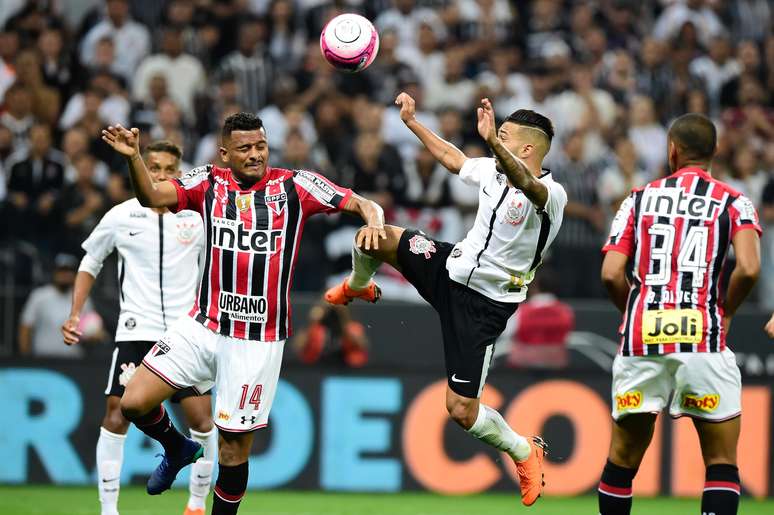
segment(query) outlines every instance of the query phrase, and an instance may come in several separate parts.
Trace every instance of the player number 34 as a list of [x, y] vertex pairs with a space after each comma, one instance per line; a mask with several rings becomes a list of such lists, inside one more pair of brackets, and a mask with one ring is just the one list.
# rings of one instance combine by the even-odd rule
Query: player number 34
[[[645, 283], [650, 286], [660, 286], [670, 284], [672, 276], [672, 251], [674, 247], [675, 235], [675, 226], [667, 224], [653, 224], [648, 231], [651, 238], [651, 270], [658, 270], [645, 276]], [[701, 288], [704, 284], [707, 265], [707, 249], [708, 227], [690, 227], [681, 244], [677, 260], [677, 273], [692, 273], [692, 288]]]

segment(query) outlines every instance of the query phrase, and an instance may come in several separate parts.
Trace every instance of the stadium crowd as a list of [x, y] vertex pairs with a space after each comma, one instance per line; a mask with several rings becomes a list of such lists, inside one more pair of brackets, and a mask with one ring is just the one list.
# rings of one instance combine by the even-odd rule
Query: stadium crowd
[[[167, 138], [184, 148], [182, 170], [217, 160], [218, 131], [223, 118], [242, 109], [258, 113], [266, 126], [274, 166], [315, 169], [381, 203], [394, 223], [417, 227], [448, 241], [463, 237], [479, 195], [440, 167], [402, 123], [393, 100], [403, 90], [417, 99], [418, 119], [474, 157], [487, 151], [475, 129], [475, 107], [482, 96], [490, 97], [501, 118], [518, 108], [531, 108], [552, 118], [557, 135], [546, 163], [570, 195], [563, 226], [542, 273], [554, 273], [560, 298], [585, 298], [603, 295], [596, 273], [601, 261], [600, 248], [615, 210], [630, 189], [666, 173], [666, 128], [673, 118], [688, 111], [708, 114], [720, 128], [719, 152], [712, 171], [755, 201], [764, 225], [774, 219], [774, 8], [768, 0], [510, 0], [53, 0], [4, 0], [0, 5], [0, 209], [3, 219], [0, 229], [4, 283], [24, 292], [45, 280], [57, 254], [82, 255], [80, 244], [107, 210], [131, 196], [125, 163], [98, 138], [108, 123], [140, 127], [144, 142]], [[318, 37], [325, 22], [335, 14], [357, 11], [373, 20], [382, 38], [378, 57], [366, 71], [353, 75], [336, 72], [321, 58]], [[333, 217], [309, 222], [295, 284], [297, 291], [322, 292], [328, 278], [347, 269], [355, 221]], [[764, 267], [758, 297], [767, 309], [774, 307], [774, 235], [764, 235]]]

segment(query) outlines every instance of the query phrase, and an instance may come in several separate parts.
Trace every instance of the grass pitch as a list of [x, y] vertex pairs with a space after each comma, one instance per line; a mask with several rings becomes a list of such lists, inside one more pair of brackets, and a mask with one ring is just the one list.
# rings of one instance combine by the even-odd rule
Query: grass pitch
[[[355, 494], [283, 491], [249, 491], [240, 507], [239, 515], [509, 515], [520, 513], [562, 515], [593, 515], [597, 513], [596, 497], [556, 498], [540, 499], [536, 505], [528, 509], [521, 505], [516, 495], [492, 494], [456, 497], [449, 497], [423, 493], [377, 494]], [[0, 486], [0, 515], [99, 515], [99, 507], [96, 488], [81, 487], [21, 486]], [[122, 515], [181, 515], [187, 498], [187, 490], [174, 490], [157, 497], [149, 497], [141, 487], [122, 487], [118, 509]], [[699, 499], [635, 499], [632, 515], [687, 515], [699, 513]], [[759, 501], [743, 497], [739, 515], [771, 515], [774, 511], [774, 500]]]

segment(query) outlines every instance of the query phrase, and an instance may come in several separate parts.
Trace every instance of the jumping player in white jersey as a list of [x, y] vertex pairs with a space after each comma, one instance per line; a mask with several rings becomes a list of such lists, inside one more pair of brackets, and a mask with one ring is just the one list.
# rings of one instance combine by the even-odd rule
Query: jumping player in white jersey
[[103, 140], [127, 158], [138, 201], [147, 206], [166, 207], [177, 213], [185, 208], [197, 211], [204, 221], [205, 247], [202, 279], [189, 316], [179, 319], [146, 355], [121, 400], [122, 413], [140, 429], [163, 444], [165, 456], [148, 481], [147, 491], [156, 495], [169, 488], [179, 470], [196, 459], [201, 450], [198, 444], [184, 437], [173, 426], [160, 403], [180, 389], [191, 386], [202, 392], [216, 385], [215, 424], [219, 429], [219, 469], [213, 497], [212, 515], [235, 515], [247, 485], [249, 456], [255, 430], [266, 427], [278, 380], [284, 343], [291, 333], [289, 292], [305, 219], [317, 213], [348, 212], [359, 216], [369, 225], [360, 235], [367, 248], [378, 248], [380, 239], [385, 238], [382, 208], [310, 171], [275, 168], [268, 165], [269, 147], [261, 119], [250, 113], [238, 113], [225, 119], [219, 156], [230, 168], [207, 165], [194, 169], [179, 179], [153, 184], [138, 149], [139, 131], [118, 126], [103, 130]]
[[[81, 263], [75, 283], [70, 317], [62, 326], [64, 342], [69, 345], [78, 343], [80, 334], [77, 329], [81, 310], [106, 259], [115, 249], [118, 254], [119, 295], [120, 311], [115, 339], [116, 344], [109, 370], [106, 390], [106, 410], [97, 444], [97, 476], [102, 515], [116, 515], [124, 444], [129, 422], [121, 413], [120, 400], [126, 385], [149, 350], [171, 324], [186, 313], [195, 294], [199, 256], [204, 243], [200, 218], [193, 211], [182, 211], [174, 215], [166, 208], [143, 208], [137, 199], [133, 198], [113, 207], [102, 219], [82, 246], [86, 253]], [[191, 388], [177, 392], [172, 398], [173, 402], [180, 403], [192, 438], [204, 447], [204, 458], [196, 462], [189, 483], [190, 494], [184, 515], [204, 515], [206, 498], [208, 494], [217, 445], [217, 435], [213, 426], [210, 394], [201, 395]], [[181, 149], [169, 141], [156, 141], [146, 147], [145, 157], [152, 180], [159, 182], [180, 176]]]
[[376, 250], [359, 245], [360, 234], [353, 249], [353, 272], [344, 282], [326, 292], [326, 300], [335, 304], [345, 304], [356, 298], [376, 302], [380, 293], [372, 278], [383, 261], [398, 270], [438, 312], [442, 329], [447, 377], [446, 407], [451, 417], [474, 437], [510, 455], [517, 465], [523, 504], [532, 506], [543, 490], [542, 464], [546, 444], [538, 437], [526, 438], [515, 433], [497, 411], [479, 402], [496, 341], [520, 302], [525, 301], [527, 288], [545, 252], [560, 228], [567, 199], [564, 189], [541, 169], [542, 162], [550, 147], [553, 131], [551, 121], [534, 111], [520, 110], [510, 115], [497, 131], [493, 109], [488, 99], [483, 99], [478, 112], [478, 130], [496, 157], [470, 159], [454, 146], [439, 137], [416, 120], [414, 99], [402, 92], [395, 101], [401, 108], [400, 117], [443, 166], [469, 184], [479, 186], [479, 207], [474, 225], [464, 240], [454, 245], [431, 239], [419, 232], [392, 226], [386, 226], [387, 239]]

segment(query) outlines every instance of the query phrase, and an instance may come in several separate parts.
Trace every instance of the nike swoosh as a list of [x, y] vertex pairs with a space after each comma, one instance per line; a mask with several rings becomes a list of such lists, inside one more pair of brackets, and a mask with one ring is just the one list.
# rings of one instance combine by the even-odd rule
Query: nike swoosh
[[134, 232], [130, 231], [129, 234], [130, 236], [134, 236], [141, 233], [143, 231], [136, 231]]
[[211, 477], [208, 475], [203, 476], [198, 474], [197, 474], [196, 477], [200, 479], [208, 479]]
[[102, 482], [106, 483], [109, 482], [116, 481], [120, 478], [118, 477], [110, 479], [102, 479]]
[[485, 187], [483, 188], [482, 189], [483, 193], [487, 196], [492, 196], [490, 195], [486, 192], [486, 191]]
[[468, 380], [463, 380], [456, 378], [456, 374], [453, 374], [451, 379], [452, 379], [453, 382], [462, 383], [469, 383], [472, 381]]

